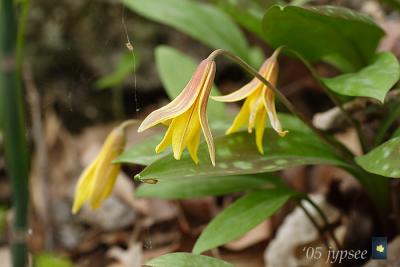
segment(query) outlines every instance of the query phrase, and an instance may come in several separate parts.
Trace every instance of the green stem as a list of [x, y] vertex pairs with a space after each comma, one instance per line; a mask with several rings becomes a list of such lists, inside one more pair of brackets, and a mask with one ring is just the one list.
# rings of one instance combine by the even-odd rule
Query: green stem
[[343, 115], [350, 125], [352, 125], [356, 131], [358, 137], [364, 153], [368, 151], [368, 148], [367, 143], [365, 137], [362, 133], [360, 125], [357, 121], [353, 119], [350, 115], [344, 108], [342, 103], [338, 97], [322, 82], [320, 77], [316, 70], [314, 68], [306, 59], [296, 52], [292, 50], [289, 51], [295, 55], [295, 56], [299, 58], [308, 69], [313, 77], [319, 84], [331, 100], [340, 110]]
[[125, 115], [124, 105], [123, 100], [123, 88], [122, 86], [118, 86], [116, 87], [111, 89], [112, 91], [112, 103], [114, 115], [116, 119], [120, 119], [124, 117]]
[[127, 128], [133, 125], [135, 125], [139, 123], [141, 121], [139, 121], [135, 119], [129, 119], [131, 120], [127, 120], [121, 123], [120, 126], [121, 128], [125, 130]]
[[11, 234], [12, 254], [13, 267], [22, 267], [27, 266], [27, 256], [26, 237], [28, 206], [28, 155], [23, 100], [17, 72], [16, 51], [15, 53], [17, 28], [15, 8], [12, 0], [1, 0], [0, 19], [0, 104], [2, 119], [2, 126], [4, 141], [4, 150], [8, 175], [11, 181], [14, 212], [12, 232]]
[[337, 250], [340, 250], [341, 248], [340, 244], [333, 231], [329, 221], [325, 214], [319, 206], [310, 198], [306, 195], [304, 198], [304, 200], [305, 200], [311, 204], [311, 205], [316, 211], [324, 222], [325, 226], [329, 233], [336, 246]]
[[324, 233], [323, 229], [322, 229], [314, 218], [310, 213], [304, 206], [301, 202], [302, 201], [298, 201], [298, 204], [299, 206], [303, 211], [307, 217], [316, 229], [318, 232], [325, 245], [327, 249], [328, 251], [329, 249], [329, 243], [324, 234]]
[[379, 128], [379, 130], [376, 136], [374, 144], [374, 147], [377, 146], [383, 142], [385, 135], [392, 124], [399, 118], [400, 114], [400, 103], [396, 102], [395, 107], [383, 121]]
[[213, 61], [215, 57], [221, 54], [229, 58], [239, 64], [239, 65], [253, 76], [254, 76], [258, 79], [270, 89], [272, 90], [279, 99], [286, 107], [289, 111], [295, 115], [307, 125], [323, 140], [345, 159], [350, 164], [354, 165], [353, 155], [343, 146], [339, 145], [337, 141], [328, 136], [322, 131], [315, 127], [310, 120], [303, 116], [287, 98], [274, 86], [269, 82], [260, 74], [248, 64], [240, 58], [228, 51], [221, 49], [219, 49], [212, 52], [208, 58]]
[[29, 12], [28, 13], [30, 6], [30, 0], [23, 0], [21, 3], [21, 9], [18, 22], [17, 36], [16, 53], [16, 58], [18, 66], [18, 69], [20, 70], [22, 69], [22, 65], [23, 59], [22, 61], [24, 48], [25, 43], [26, 23]]

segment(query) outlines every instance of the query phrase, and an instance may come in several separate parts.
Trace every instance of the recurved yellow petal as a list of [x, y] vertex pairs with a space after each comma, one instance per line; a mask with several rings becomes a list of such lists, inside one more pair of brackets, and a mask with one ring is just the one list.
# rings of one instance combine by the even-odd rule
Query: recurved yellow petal
[[239, 89], [230, 94], [222, 96], [211, 96], [212, 99], [216, 101], [225, 102], [235, 102], [243, 99], [249, 96], [253, 91], [257, 89], [258, 81], [258, 79], [254, 78], [251, 82], [245, 85]]
[[[255, 77], [248, 83], [239, 89], [235, 91], [230, 94], [222, 96], [211, 96], [212, 99], [217, 101], [224, 102], [235, 102], [243, 99], [250, 96], [256, 90], [263, 86], [263, 85], [259, 80], [259, 79]], [[259, 71], [259, 73], [263, 75], [264, 77], [271, 74], [268, 74], [272, 71], [270, 69], [271, 63], [271, 62], [269, 59], [264, 62]]]
[[268, 115], [271, 125], [276, 132], [281, 136], [285, 136], [288, 132], [289, 131], [283, 131], [282, 128], [281, 124], [277, 115], [275, 106], [275, 102], [274, 98], [275, 98], [274, 94], [271, 90], [267, 90], [266, 94], [264, 98], [264, 104], [267, 111]]

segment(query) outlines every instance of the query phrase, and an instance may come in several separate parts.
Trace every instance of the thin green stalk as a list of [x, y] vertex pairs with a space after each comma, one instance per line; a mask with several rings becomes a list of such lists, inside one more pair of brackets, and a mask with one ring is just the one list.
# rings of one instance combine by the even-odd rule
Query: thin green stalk
[[374, 144], [374, 147], [377, 146], [383, 142], [385, 135], [392, 124], [399, 118], [400, 114], [400, 104], [398, 103], [396, 103], [396, 105], [392, 111], [390, 113], [383, 121], [379, 128], [379, 130], [376, 136]]
[[123, 87], [122, 86], [118, 86], [116, 87], [111, 89], [112, 91], [112, 102], [113, 112], [116, 119], [120, 119], [124, 118], [125, 114], [124, 103], [123, 91]]
[[[18, 25], [17, 34], [16, 55], [16, 59], [19, 71], [20, 70], [22, 69], [22, 65], [23, 59], [22, 61], [25, 43], [26, 23], [29, 12], [28, 12], [30, 8], [30, 0], [23, 0], [20, 5], [21, 9], [19, 13]], [[21, 76], [20, 72], [19, 75]]]
[[337, 96], [333, 93], [331, 91], [321, 80], [320, 76], [314, 68], [306, 59], [296, 52], [292, 50], [290, 50], [290, 52], [300, 59], [310, 72], [313, 77], [319, 84], [334, 104], [338, 107], [345, 118], [354, 128], [360, 141], [361, 146], [364, 153], [368, 151], [368, 148], [367, 143], [365, 137], [362, 133], [360, 125], [357, 121], [352, 118], [348, 112], [344, 109], [343, 105]]
[[16, 12], [14, 4], [12, 0], [1, 0], [0, 21], [0, 105], [3, 125], [2, 126], [4, 141], [4, 150], [7, 167], [8, 176], [10, 179], [13, 195], [13, 205], [14, 209], [13, 224], [11, 235], [12, 251], [12, 259], [14, 267], [24, 267], [27, 263], [27, 256], [26, 237], [28, 206], [28, 156], [23, 101], [22, 93], [19, 84], [17, 72], [16, 51], [16, 37], [17, 29]]
[[325, 226], [329, 233], [336, 246], [337, 250], [340, 250], [341, 248], [340, 244], [333, 231], [330, 224], [328, 219], [325, 214], [319, 206], [310, 198], [306, 195], [304, 198], [304, 200], [305, 200], [311, 204], [311, 205], [316, 211], [324, 222]]
[[288, 110], [295, 115], [307, 125], [323, 140], [330, 146], [350, 164], [354, 165], [353, 155], [343, 146], [339, 145], [337, 141], [328, 136], [322, 131], [315, 127], [310, 120], [303, 116], [287, 98], [274, 86], [269, 82], [260, 74], [248, 64], [240, 58], [228, 51], [222, 49], [218, 49], [211, 53], [208, 58], [213, 59], [217, 56], [221, 54], [229, 58], [239, 64], [239, 65], [253, 76], [257, 78], [270, 89], [271, 89]]
[[324, 234], [324, 232], [322, 228], [317, 222], [307, 209], [304, 206], [301, 202], [302, 201], [298, 201], [298, 204], [299, 206], [303, 211], [307, 217], [316, 229], [318, 232], [325, 245], [327, 249], [328, 251], [329, 249], [329, 243]]

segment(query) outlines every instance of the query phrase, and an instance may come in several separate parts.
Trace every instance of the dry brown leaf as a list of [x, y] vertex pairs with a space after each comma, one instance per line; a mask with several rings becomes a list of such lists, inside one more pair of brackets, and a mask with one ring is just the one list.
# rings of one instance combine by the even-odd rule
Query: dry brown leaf
[[143, 258], [142, 243], [132, 242], [129, 246], [127, 250], [125, 250], [119, 247], [113, 247], [107, 252], [107, 256], [110, 258], [117, 260], [121, 267], [140, 267], [143, 262]]
[[258, 243], [271, 237], [272, 236], [271, 223], [270, 221], [264, 221], [264, 222], [260, 224], [251, 230], [242, 237], [240, 239], [233, 241], [223, 246], [231, 250], [238, 251], [245, 249]]

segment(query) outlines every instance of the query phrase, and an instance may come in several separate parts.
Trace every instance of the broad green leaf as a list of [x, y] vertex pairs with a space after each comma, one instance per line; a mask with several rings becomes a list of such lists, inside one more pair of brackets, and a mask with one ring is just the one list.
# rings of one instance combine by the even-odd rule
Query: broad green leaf
[[346, 72], [355, 71], [367, 64], [372, 60], [379, 41], [384, 34], [383, 30], [369, 18], [359, 13], [340, 7], [328, 6], [310, 7], [306, 8], [297, 6], [272, 6], [265, 14], [263, 20], [263, 30], [268, 43], [275, 48], [284, 45], [298, 53], [308, 60], [313, 61], [321, 60], [331, 64]]
[[383, 103], [387, 93], [400, 78], [400, 67], [396, 57], [391, 52], [384, 52], [376, 55], [371, 64], [363, 68], [359, 71], [355, 73], [350, 73], [337, 76], [333, 78], [328, 78], [322, 79], [325, 85], [338, 94], [349, 96], [359, 96], [375, 98], [376, 99]]
[[144, 265], [154, 267], [234, 267], [234, 265], [218, 259], [206, 256], [192, 254], [188, 253], [179, 252], [177, 253], [173, 253], [164, 255], [149, 261]]
[[58, 256], [51, 253], [43, 253], [36, 256], [35, 257], [35, 265], [33, 266], [40, 267], [73, 267], [74, 265], [68, 260], [64, 258]]
[[217, 0], [219, 7], [232, 17], [235, 21], [246, 29], [260, 37], [263, 38], [265, 37], [263, 33], [262, 26], [262, 20], [263, 14], [262, 10], [258, 4], [249, 1], [245, 2], [236, 0]]
[[101, 78], [101, 79], [96, 82], [96, 86], [100, 89], [110, 88], [115, 87], [121, 85], [128, 76], [133, 74], [134, 69], [138, 67], [137, 66], [138, 63], [135, 57], [135, 60], [134, 57], [131, 52], [128, 52], [121, 56], [121, 57], [117, 64], [116, 69], [110, 74]]
[[129, 8], [143, 16], [149, 19], [168, 25], [177, 29], [197, 40], [215, 49], [223, 48], [231, 51], [245, 60], [249, 60], [248, 54], [250, 49], [244, 36], [240, 30], [225, 13], [213, 6], [203, 3], [197, 1], [185, 0], [119, 0]]
[[150, 164], [156, 160], [161, 158], [169, 154], [171, 150], [167, 149], [159, 154], [156, 154], [155, 149], [157, 145], [162, 141], [163, 135], [161, 134], [156, 134], [148, 138], [141, 142], [135, 144], [130, 148], [124, 151], [124, 153], [119, 156], [114, 162], [117, 163], [126, 163], [142, 165], [146, 166]]
[[[162, 139], [164, 134], [160, 133], [148, 138], [142, 142], [134, 144], [131, 148], [127, 149], [115, 162], [122, 163], [136, 164], [143, 165], [149, 165], [155, 161], [169, 154], [171, 150], [167, 149], [163, 152], [156, 154], [154, 150], [157, 145], [159, 144]], [[284, 126], [284, 129], [292, 130], [305, 133], [312, 133], [310, 129], [303, 122], [289, 114], [280, 113], [278, 116], [280, 120]], [[210, 122], [212, 126], [214, 136], [216, 137], [224, 135], [225, 131], [232, 124], [232, 120], [215, 121], [211, 120]]]
[[225, 209], [212, 220], [201, 234], [193, 249], [193, 253], [198, 254], [227, 243], [240, 237], [262, 222], [264, 220], [271, 216], [280, 208], [285, 204], [294, 192], [284, 189], [269, 189], [267, 190], [261, 190], [253, 192], [241, 198]]
[[[196, 62], [191, 58], [171, 47], [165, 46], [158, 46], [156, 50], [156, 64], [163, 84], [170, 99], [174, 99], [183, 89], [191, 78], [197, 66]], [[209, 100], [208, 105], [208, 114], [214, 119], [226, 118], [225, 106], [223, 103]], [[218, 91], [214, 85], [211, 92], [211, 95], [219, 95]], [[172, 63], [174, 67], [170, 67]]]
[[167, 199], [189, 199], [206, 196], [216, 196], [245, 191], [261, 187], [262, 186], [272, 186], [283, 183], [279, 177], [269, 174], [254, 174], [252, 175], [240, 175], [216, 177], [189, 178], [191, 179], [184, 178], [167, 180], [162, 180], [155, 184], [143, 184], [135, 191], [135, 196], [140, 197], [153, 197]]
[[198, 154], [200, 161], [199, 165], [194, 164], [189, 155], [185, 151], [180, 161], [175, 160], [171, 154], [169, 154], [151, 164], [135, 177], [143, 181], [147, 179], [164, 179], [180, 177], [192, 177], [223, 176], [237, 174], [259, 173], [277, 171], [289, 167], [301, 165], [316, 164], [324, 164], [343, 165], [344, 163], [317, 137], [313, 135], [295, 131], [291, 131], [287, 136], [283, 138], [278, 136], [272, 129], [266, 129], [264, 139], [264, 155], [259, 154], [255, 144], [254, 135], [243, 132], [221, 137], [215, 138], [216, 156], [216, 167], [212, 166], [210, 162], [207, 147], [204, 142], [200, 145]]
[[395, 137], [375, 148], [371, 151], [365, 155], [356, 158], [356, 162], [364, 169], [369, 172], [387, 177], [400, 178], [400, 137]]

